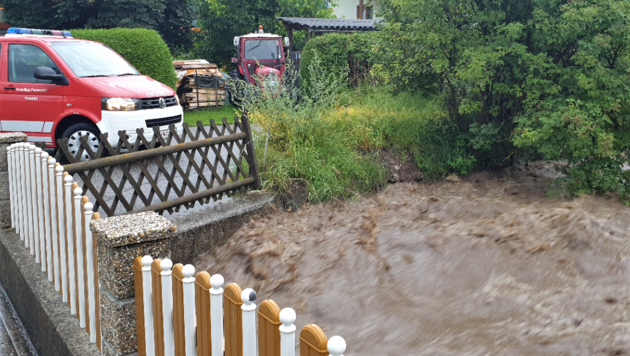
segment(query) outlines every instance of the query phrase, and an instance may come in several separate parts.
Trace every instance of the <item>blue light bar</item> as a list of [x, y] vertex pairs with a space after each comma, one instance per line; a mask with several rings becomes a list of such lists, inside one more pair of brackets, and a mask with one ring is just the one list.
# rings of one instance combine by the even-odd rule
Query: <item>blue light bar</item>
[[21, 34], [49, 36], [61, 36], [69, 38], [73, 38], [71, 32], [67, 31], [46, 30], [38, 29], [16, 28], [10, 28], [7, 30], [7, 34], [14, 34], [18, 35]]

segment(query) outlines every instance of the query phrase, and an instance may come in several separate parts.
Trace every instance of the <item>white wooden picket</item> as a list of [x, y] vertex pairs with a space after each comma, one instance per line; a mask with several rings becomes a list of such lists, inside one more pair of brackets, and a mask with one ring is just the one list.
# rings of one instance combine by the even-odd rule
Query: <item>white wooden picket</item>
[[[150, 255], [142, 257], [142, 298], [144, 305], [144, 333], [146, 348], [146, 356], [154, 356], [159, 342], [164, 346], [164, 355], [169, 356], [175, 355], [175, 341], [173, 310], [178, 307], [174, 304], [173, 290], [172, 261], [167, 258], [161, 260], [160, 264], [161, 292], [160, 296], [162, 305], [162, 325], [155, 325], [153, 321], [160, 318], [154, 315], [153, 303], [155, 298], [152, 280], [153, 276], [151, 266], [153, 259]], [[197, 332], [195, 288], [195, 267], [189, 264], [182, 268], [183, 280], [183, 295], [185, 355], [177, 356], [196, 356], [198, 337]], [[210, 278], [210, 314], [212, 327], [210, 333], [212, 348], [212, 356], [221, 356], [226, 354], [224, 339], [224, 330], [223, 289], [224, 279], [222, 275], [216, 274]], [[252, 288], [247, 288], [240, 294], [242, 317], [242, 356], [258, 356], [258, 333], [256, 311], [256, 293]], [[280, 351], [280, 356], [296, 356], [296, 312], [290, 308], [285, 308], [280, 311], [279, 319]], [[331, 356], [342, 356], [346, 349], [345, 340], [339, 336], [334, 336], [328, 340], [327, 349]], [[155, 335], [163, 334], [164, 340], [156, 340]], [[156, 332], [154, 326], [163, 328], [163, 333]]]
[[73, 190], [73, 178], [69, 175], [64, 175], [64, 167], [40, 148], [28, 143], [16, 143], [8, 147], [7, 154], [11, 211], [11, 226], [19, 236], [25, 247], [57, 291], [61, 293], [62, 301], [70, 303], [71, 313], [78, 315], [80, 327], [87, 328], [89, 323], [90, 342], [96, 343], [98, 337], [97, 288], [95, 278], [96, 268], [95, 243], [89, 227], [93, 214], [93, 204], [84, 201], [80, 187]]

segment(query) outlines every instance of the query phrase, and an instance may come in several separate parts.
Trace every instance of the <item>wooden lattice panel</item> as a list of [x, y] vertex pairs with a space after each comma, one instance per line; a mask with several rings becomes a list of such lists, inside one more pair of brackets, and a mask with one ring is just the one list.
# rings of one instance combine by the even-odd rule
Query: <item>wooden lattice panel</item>
[[[144, 129], [137, 129], [135, 141], [131, 141], [125, 131], [118, 132], [118, 143], [115, 147], [111, 145], [107, 134], [101, 134], [98, 149], [93, 153], [85, 136], [80, 139], [81, 145], [74, 157], [70, 152], [67, 139], [58, 140], [57, 160], [65, 160], [70, 163], [64, 166], [66, 172], [77, 176], [82, 182], [84, 191], [94, 197], [94, 211], [101, 209], [108, 216], [131, 212], [151, 211], [172, 213], [179, 211], [181, 207], [192, 208], [198, 203], [205, 204], [222, 199], [224, 195], [231, 196], [236, 192], [251, 189], [260, 189], [261, 184], [257, 169], [251, 131], [247, 116], [235, 117], [232, 125], [224, 117], [222, 125], [217, 125], [213, 119], [207, 127], [200, 122], [193, 129], [186, 123], [180, 128], [181, 132], [172, 124], [165, 133], [160, 132], [158, 127], [154, 127], [152, 134], [145, 134]], [[78, 159], [84, 152], [88, 154], [89, 160], [82, 162]]]

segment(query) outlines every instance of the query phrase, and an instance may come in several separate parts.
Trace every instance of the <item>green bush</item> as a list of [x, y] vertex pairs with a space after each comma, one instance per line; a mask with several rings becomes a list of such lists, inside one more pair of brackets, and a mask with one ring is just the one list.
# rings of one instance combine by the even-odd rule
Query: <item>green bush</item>
[[71, 31], [75, 38], [90, 40], [102, 43], [110, 47], [121, 55], [143, 74], [148, 76], [172, 88], [175, 88], [177, 79], [175, 74], [171, 55], [168, 47], [157, 32], [152, 30], [138, 28], [136, 29], [117, 28], [113, 29], [76, 29]]
[[347, 34], [331, 33], [316, 37], [307, 42], [302, 52], [302, 57], [300, 65], [300, 75], [302, 79], [302, 84], [308, 89], [311, 82], [311, 77], [308, 69], [313, 61], [316, 56], [321, 63], [323, 74], [331, 74], [340, 75], [348, 72], [348, 77], [349, 83], [356, 87], [360, 84], [361, 79], [365, 78], [369, 72], [371, 64], [374, 60], [372, 46], [374, 33], [363, 33]]
[[[319, 201], [334, 198], [347, 198], [371, 192], [385, 183], [385, 171], [377, 161], [377, 154], [372, 151], [361, 152], [358, 148], [362, 129], [369, 129], [367, 121], [354, 124], [340, 116], [339, 105], [346, 93], [347, 77], [333, 74], [325, 75], [320, 61], [315, 57], [308, 67], [312, 79], [309, 95], [304, 95], [303, 88], [297, 85], [298, 75], [290, 65], [281, 91], [275, 95], [270, 95], [269, 89], [263, 90], [261, 85], [249, 85], [232, 80], [228, 85], [249, 115], [250, 119], [261, 128], [257, 131], [258, 136], [254, 141], [257, 146], [257, 159], [265, 188], [273, 189], [281, 195], [290, 194], [292, 184], [296, 182], [304, 183], [309, 189], [310, 201]], [[237, 87], [243, 87], [244, 93], [239, 93]]]
[[426, 90], [438, 92], [451, 120], [456, 148], [463, 152], [453, 163], [461, 172], [468, 169], [467, 155], [471, 155], [476, 169], [513, 163], [515, 157], [538, 155], [550, 160], [565, 161], [565, 186], [570, 193], [615, 192], [630, 201], [630, 174], [620, 168], [630, 157], [630, 77], [630, 28], [627, 23], [630, 12], [630, 2], [623, 0], [585, 0], [567, 1], [503, 0], [490, 1], [460, 0], [384, 0], [379, 2], [386, 21], [373, 46], [380, 59], [373, 71], [399, 90]]

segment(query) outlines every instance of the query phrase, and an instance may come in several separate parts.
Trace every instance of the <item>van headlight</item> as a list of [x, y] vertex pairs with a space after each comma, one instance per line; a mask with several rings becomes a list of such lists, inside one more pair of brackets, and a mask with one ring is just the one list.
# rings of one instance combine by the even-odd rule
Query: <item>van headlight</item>
[[117, 98], [102, 98], [102, 110], [111, 111], [128, 111], [139, 110], [141, 106], [141, 102], [137, 99]]

